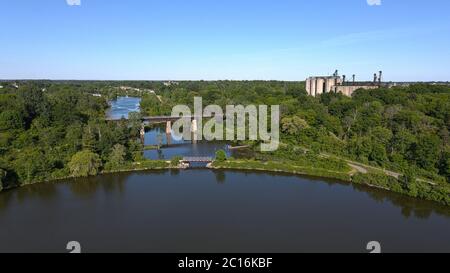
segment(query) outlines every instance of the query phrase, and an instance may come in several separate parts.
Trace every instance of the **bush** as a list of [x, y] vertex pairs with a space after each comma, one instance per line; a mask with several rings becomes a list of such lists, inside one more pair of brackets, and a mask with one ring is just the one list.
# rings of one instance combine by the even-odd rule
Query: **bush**
[[171, 160], [171, 166], [174, 166], [172, 167], [178, 166], [179, 162], [183, 159], [181, 156], [176, 156], [175, 158], [174, 156]]
[[3, 181], [6, 176], [6, 171], [5, 171], [2, 169], [0, 169], [0, 192], [2, 191], [3, 187]]
[[227, 160], [227, 156], [225, 151], [223, 150], [218, 150], [216, 153], [215, 158], [216, 156], [215, 160], [219, 162], [223, 162]]
[[92, 175], [97, 175], [101, 166], [101, 159], [97, 154], [87, 150], [79, 152], [73, 156], [71, 161], [69, 163], [69, 168], [72, 176], [77, 177], [86, 177]]
[[401, 188], [399, 181], [393, 177], [388, 176], [384, 174], [375, 174], [377, 173], [364, 174], [358, 173], [353, 176], [352, 181], [354, 183], [359, 184], [363, 184], [381, 187], [390, 189], [394, 188], [398, 190], [398, 189], [402, 189]]
[[105, 167], [107, 169], [112, 170], [120, 168], [126, 163], [125, 159], [126, 153], [126, 149], [123, 145], [119, 144], [116, 144], [112, 149], [112, 150], [109, 156], [108, 162]]
[[162, 160], [147, 160], [140, 162], [139, 168], [149, 169], [157, 169], [166, 168], [168, 167], [168, 163], [166, 161]]

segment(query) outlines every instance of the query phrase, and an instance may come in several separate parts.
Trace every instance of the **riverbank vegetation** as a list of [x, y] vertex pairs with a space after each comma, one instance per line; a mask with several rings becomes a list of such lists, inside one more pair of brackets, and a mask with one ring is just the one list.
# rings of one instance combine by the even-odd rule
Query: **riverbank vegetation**
[[[142, 145], [138, 142], [139, 122], [133, 120], [110, 123], [103, 121], [109, 100], [119, 95], [141, 96], [142, 115], [159, 115], [170, 114], [173, 105], [184, 104], [192, 107], [194, 96], [202, 97], [204, 105], [216, 104], [224, 108], [228, 105], [281, 105], [281, 149], [273, 153], [258, 153], [258, 142], [232, 143], [238, 145], [249, 145], [250, 149], [239, 164], [270, 169], [281, 169], [288, 165], [300, 172], [314, 172], [318, 175], [327, 176], [322, 171], [348, 173], [348, 161], [361, 163], [382, 171], [356, 174], [351, 172], [353, 182], [369, 184], [425, 199], [446, 200], [450, 186], [450, 86], [417, 84], [406, 87], [382, 88], [374, 90], [357, 90], [351, 98], [338, 94], [324, 94], [316, 98], [307, 96], [303, 82], [250, 81], [152, 82], [84, 82], [70, 81], [62, 82], [19, 82], [19, 89], [10, 83], [1, 83], [4, 87], [0, 92], [0, 184], [3, 188], [79, 174], [92, 174], [142, 162]], [[220, 160], [225, 168], [237, 163], [232, 160]], [[391, 173], [399, 175], [385, 175]]]
[[[450, 87], [445, 86], [418, 84], [407, 87], [395, 87], [390, 89], [362, 90], [357, 91], [352, 98], [337, 94], [324, 94], [317, 98], [306, 95], [303, 83], [261, 82], [181, 82], [177, 85], [162, 89], [160, 93], [167, 104], [163, 108], [168, 109], [177, 104], [184, 104], [192, 106], [194, 96], [202, 96], [204, 105], [216, 104], [224, 108], [228, 105], [247, 105], [252, 104], [281, 105], [281, 114], [282, 142], [294, 147], [300, 146], [317, 154], [326, 153], [340, 156], [371, 165], [401, 172], [414, 171], [417, 175], [434, 180], [450, 182], [450, 152], [449, 143], [450, 113]], [[163, 110], [160, 114], [167, 114]]]
[[[248, 105], [253, 104], [280, 105], [281, 115], [282, 144], [286, 147], [283, 152], [262, 154], [257, 152], [257, 143], [241, 143], [253, 145], [254, 149], [250, 157], [252, 165], [256, 161], [262, 162], [297, 159], [303, 153], [311, 154], [316, 157], [328, 157], [330, 163], [325, 165], [325, 169], [329, 169], [333, 164], [330, 158], [337, 158], [361, 163], [382, 171], [374, 176], [372, 172], [355, 176], [355, 182], [374, 185], [424, 199], [437, 200], [447, 199], [450, 186], [450, 147], [449, 143], [450, 117], [450, 86], [441, 85], [415, 84], [403, 87], [383, 88], [372, 90], [358, 90], [351, 98], [338, 94], [324, 94], [316, 98], [306, 95], [303, 82], [245, 82], [221, 81], [219, 82], [180, 82], [176, 85], [162, 88], [159, 93], [162, 97], [158, 114], [168, 114], [173, 105], [184, 104], [191, 107], [195, 96], [203, 97], [203, 105], [215, 104], [225, 109], [225, 105]], [[408, 178], [404, 182], [388, 183], [385, 181], [399, 176]], [[144, 104], [146, 100], [158, 103], [154, 98], [144, 99]], [[381, 178], [382, 174], [389, 178]]]
[[280, 172], [296, 174], [313, 176], [317, 177], [330, 178], [338, 179], [344, 181], [351, 181], [351, 177], [349, 173], [344, 171], [337, 171], [326, 169], [318, 168], [308, 165], [302, 165], [298, 162], [294, 161], [285, 161], [281, 162], [275, 161], [269, 161], [265, 162], [261, 161], [246, 159], [230, 159], [232, 160], [220, 161], [215, 161], [210, 168], [217, 169], [246, 170], [268, 171], [271, 172]]
[[0, 190], [38, 182], [59, 179], [69, 177], [95, 175], [105, 171], [120, 170], [137, 162], [142, 162], [141, 168], [150, 168], [155, 164], [144, 161], [142, 155], [142, 146], [138, 139], [140, 121], [138, 125], [134, 120], [114, 122], [105, 122], [105, 113], [108, 108], [108, 98], [96, 96], [92, 94], [96, 90], [88, 90], [89, 84], [71, 84], [63, 83], [55, 84], [44, 82], [21, 82], [18, 87], [5, 84], [0, 93]]

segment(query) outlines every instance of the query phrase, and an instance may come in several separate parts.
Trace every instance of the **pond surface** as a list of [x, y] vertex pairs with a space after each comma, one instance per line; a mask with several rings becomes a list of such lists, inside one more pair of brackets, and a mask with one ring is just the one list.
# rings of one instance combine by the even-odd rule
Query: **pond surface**
[[118, 174], [64, 181], [60, 183], [40, 184], [0, 193], [0, 252], [64, 252], [68, 241], [79, 241], [84, 252], [365, 252], [367, 241], [380, 241], [384, 252], [450, 252], [450, 210], [446, 207], [409, 198], [389, 192], [320, 179], [257, 172], [219, 171], [195, 169], [183, 171], [143, 172]]

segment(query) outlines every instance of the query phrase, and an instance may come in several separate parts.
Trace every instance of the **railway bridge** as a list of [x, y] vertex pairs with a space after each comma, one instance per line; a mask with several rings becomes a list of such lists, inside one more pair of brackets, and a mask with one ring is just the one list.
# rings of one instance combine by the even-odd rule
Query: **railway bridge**
[[[204, 115], [202, 116], [184, 116], [180, 117], [170, 116], [145, 116], [141, 118], [142, 124], [141, 132], [140, 132], [142, 137], [145, 133], [144, 125], [147, 124], [155, 124], [166, 123], [166, 133], [171, 135], [172, 131], [172, 122], [174, 122], [183, 118], [190, 119], [191, 121], [191, 131], [194, 133], [198, 131], [198, 120], [204, 118], [219, 118], [223, 119], [223, 117], [210, 115]], [[121, 120], [123, 119], [112, 118], [108, 118], [105, 120], [116, 122]]]

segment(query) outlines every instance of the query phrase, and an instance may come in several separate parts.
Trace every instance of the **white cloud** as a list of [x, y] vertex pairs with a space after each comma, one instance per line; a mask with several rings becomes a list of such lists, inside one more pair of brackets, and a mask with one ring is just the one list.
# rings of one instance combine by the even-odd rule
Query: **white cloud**
[[367, 4], [371, 6], [381, 6], [382, 2], [382, 0], [367, 0]]
[[66, 3], [71, 6], [80, 6], [81, 4], [81, 0], [66, 0]]

